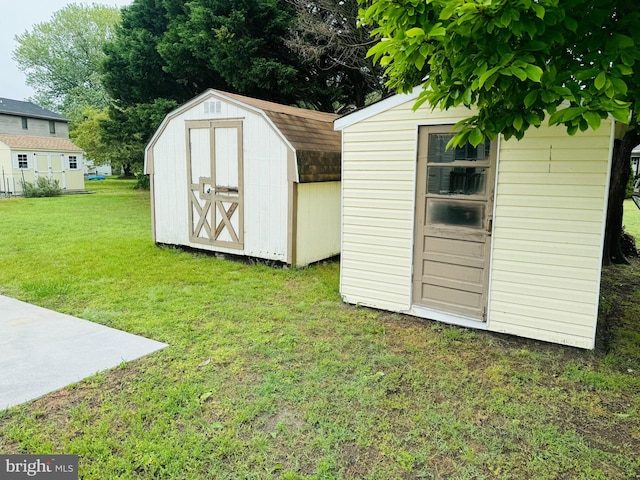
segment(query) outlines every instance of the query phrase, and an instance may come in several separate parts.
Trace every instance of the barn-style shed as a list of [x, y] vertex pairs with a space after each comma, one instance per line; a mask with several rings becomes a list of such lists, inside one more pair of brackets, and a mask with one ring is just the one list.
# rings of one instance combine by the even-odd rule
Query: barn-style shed
[[332, 128], [337, 115], [283, 105], [210, 89], [169, 113], [152, 138], [145, 151], [145, 172], [150, 175], [154, 242], [161, 244], [176, 245], [275, 261], [297, 266], [302, 266], [339, 254], [340, 240], [340, 134]]
[[613, 143], [618, 129], [613, 120], [603, 121], [600, 129], [569, 136], [563, 127], [531, 128], [522, 140], [500, 138], [484, 144], [446, 150], [453, 124], [471, 114], [464, 108], [445, 111], [425, 107], [412, 111], [419, 89], [409, 94], [395, 96], [336, 120], [335, 127], [343, 136], [341, 272], [340, 291], [346, 302], [414, 315], [444, 322], [591, 349], [595, 341], [603, 241]]

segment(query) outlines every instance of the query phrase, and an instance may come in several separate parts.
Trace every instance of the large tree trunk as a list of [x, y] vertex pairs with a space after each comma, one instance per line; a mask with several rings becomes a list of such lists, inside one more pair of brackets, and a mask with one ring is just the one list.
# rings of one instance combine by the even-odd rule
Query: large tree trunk
[[628, 263], [621, 249], [621, 238], [623, 218], [623, 205], [630, 174], [630, 158], [632, 149], [640, 142], [640, 133], [635, 129], [626, 133], [622, 140], [615, 140], [613, 152], [611, 177], [608, 198], [608, 206], [603, 254], [603, 265]]
[[123, 172], [123, 177], [133, 177], [132, 164], [130, 163], [124, 163], [122, 164]]

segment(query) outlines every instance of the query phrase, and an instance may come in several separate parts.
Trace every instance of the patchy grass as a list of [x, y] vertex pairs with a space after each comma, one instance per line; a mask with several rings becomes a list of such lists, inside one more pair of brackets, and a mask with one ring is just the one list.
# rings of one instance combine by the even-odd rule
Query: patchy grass
[[640, 264], [607, 269], [603, 283], [602, 316], [603, 348], [591, 352], [460, 328], [342, 304], [338, 291], [339, 264], [329, 262], [302, 269], [280, 269], [157, 247], [151, 242], [148, 192], [132, 190], [133, 181], [109, 180], [89, 185], [97, 194], [38, 199], [0, 200], [0, 293], [171, 344], [167, 349], [94, 376], [25, 405], [0, 412], [0, 452], [79, 454], [81, 479], [119, 478], [234, 479], [387, 479], [442, 478], [631, 479], [640, 476]]

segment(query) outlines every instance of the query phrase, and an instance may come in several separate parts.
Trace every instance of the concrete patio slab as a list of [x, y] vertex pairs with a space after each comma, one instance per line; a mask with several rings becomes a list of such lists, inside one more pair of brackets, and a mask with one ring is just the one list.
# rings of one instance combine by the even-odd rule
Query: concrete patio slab
[[166, 344], [56, 312], [0, 295], [0, 410], [34, 399], [99, 372], [164, 348]]

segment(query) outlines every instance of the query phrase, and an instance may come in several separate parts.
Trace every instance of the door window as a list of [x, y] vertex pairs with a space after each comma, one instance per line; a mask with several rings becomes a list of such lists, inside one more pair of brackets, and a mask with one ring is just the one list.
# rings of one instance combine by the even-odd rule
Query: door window
[[489, 168], [477, 167], [448, 167], [430, 166], [427, 181], [427, 193], [446, 195], [484, 195], [486, 191], [486, 179]]
[[448, 142], [453, 138], [454, 133], [429, 133], [428, 137], [426, 186], [427, 201], [426, 220], [429, 224], [481, 229], [485, 218], [485, 203], [488, 192], [488, 183], [491, 161], [491, 143], [487, 141], [475, 147], [469, 143], [454, 148], [446, 149]]
[[439, 199], [430, 199], [427, 203], [427, 223], [434, 224], [466, 227], [471, 228], [482, 228], [485, 214], [485, 207], [484, 202], [462, 202], [457, 200]]

